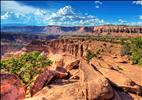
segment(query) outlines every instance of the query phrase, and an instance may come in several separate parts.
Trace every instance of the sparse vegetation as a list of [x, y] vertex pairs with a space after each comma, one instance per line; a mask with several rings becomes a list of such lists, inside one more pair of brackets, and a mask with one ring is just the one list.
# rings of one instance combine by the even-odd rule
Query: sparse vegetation
[[[75, 39], [73, 38], [80, 39], [89, 40], [100, 41], [109, 42], [117, 44], [122, 44], [126, 41], [130, 39], [126, 37], [121, 37], [117, 36], [113, 37], [115, 36], [99, 36], [85, 35], [72, 35], [71, 38]], [[67, 36], [62, 36], [62, 38], [65, 38], [69, 36]]]
[[89, 63], [92, 58], [97, 57], [97, 56], [93, 51], [89, 50], [88, 49], [85, 57], [88, 63]]
[[121, 54], [122, 56], [127, 55], [129, 56], [133, 63], [133, 64], [137, 64], [142, 65], [142, 37], [136, 37], [138, 38], [133, 38], [124, 43], [123, 47], [122, 45]]
[[48, 59], [48, 58], [43, 55], [42, 55], [38, 52], [34, 51], [32, 52], [26, 53], [16, 58], [11, 58], [7, 60], [1, 61], [0, 66], [1, 64], [1, 69], [9, 73], [17, 75], [23, 82], [23, 83], [28, 84], [33, 78], [35, 76], [39, 73], [40, 73], [40, 70], [38, 69], [45, 67], [45, 66], [49, 66], [52, 62], [52, 61]]

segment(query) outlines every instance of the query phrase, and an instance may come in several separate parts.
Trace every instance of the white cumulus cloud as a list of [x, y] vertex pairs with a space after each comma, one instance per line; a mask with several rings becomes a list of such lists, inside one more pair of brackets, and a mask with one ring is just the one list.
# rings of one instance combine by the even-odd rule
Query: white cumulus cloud
[[57, 14], [62, 15], [70, 15], [71, 13], [71, 15], [74, 14], [75, 14], [72, 7], [70, 6], [66, 6], [62, 8], [60, 8], [57, 12]]
[[133, 1], [133, 3], [138, 5], [142, 5], [142, 1], [140, 0], [136, 1]]
[[[49, 9], [45, 10], [38, 8], [33, 7], [26, 5], [21, 4], [16, 1], [1, 1], [1, 21], [2, 23], [13, 22], [30, 25], [56, 25], [73, 26], [77, 26], [84, 25], [89, 26], [105, 24], [109, 23], [100, 18], [96, 17], [95, 15], [91, 15], [87, 13], [84, 14], [77, 11], [72, 6], [68, 5], [58, 9], [58, 10], [53, 12], [49, 12]], [[136, 25], [140, 25], [142, 24], [141, 19], [142, 21], [142, 16], [139, 16], [140, 21], [138, 22], [128, 22], [122, 19], [119, 19], [117, 24], [125, 24]], [[96, 4], [96, 8], [99, 8], [102, 3], [103, 2], [97, 1], [94, 3]]]
[[99, 25], [104, 23], [104, 20], [98, 18], [94, 16], [86, 14], [81, 14], [76, 12], [76, 10], [72, 8], [72, 7], [68, 5], [69, 6], [64, 6], [66, 7], [61, 8], [56, 12], [52, 13], [51, 16], [50, 15], [47, 19], [46, 17], [46, 22], [47, 20], [48, 24], [53, 25], [53, 24], [60, 25], [71, 25], [75, 26], [84, 25]]
[[7, 11], [5, 14], [1, 16], [1, 20], [4, 20], [9, 18], [9, 13]]
[[32, 6], [23, 5], [15, 1], [1, 1], [1, 10], [4, 11], [8, 11], [21, 13], [26, 14], [33, 13], [37, 12], [37, 8], [31, 7]]
[[42, 23], [46, 24], [47, 23], [43, 20], [48, 17], [49, 13], [48, 10], [44, 10], [42, 9], [29, 6], [21, 4], [16, 1], [1, 1], [1, 17], [2, 23], [6, 23], [7, 20], [9, 20], [9, 22], [14, 22], [16, 19], [16, 22], [32, 24], [36, 23], [40, 24], [44, 24]]

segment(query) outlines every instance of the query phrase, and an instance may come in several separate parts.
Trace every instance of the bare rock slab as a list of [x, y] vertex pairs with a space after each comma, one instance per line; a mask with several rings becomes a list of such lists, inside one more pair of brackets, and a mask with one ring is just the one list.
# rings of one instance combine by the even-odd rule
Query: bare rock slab
[[25, 90], [26, 92], [24, 85], [23, 87], [20, 81], [15, 75], [11, 74], [0, 74], [0, 81], [1, 79], [0, 83], [0, 87], [1, 91], [0, 92], [0, 96], [1, 100], [20, 100], [24, 99], [25, 95]]

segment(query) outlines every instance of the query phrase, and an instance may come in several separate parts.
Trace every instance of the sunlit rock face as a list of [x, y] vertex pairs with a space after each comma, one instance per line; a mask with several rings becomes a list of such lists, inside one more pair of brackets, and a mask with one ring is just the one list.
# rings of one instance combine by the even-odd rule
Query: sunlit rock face
[[111, 25], [102, 25], [104, 26], [100, 26], [94, 27], [93, 32], [100, 33], [106, 32], [113, 33], [142, 33], [142, 28], [137, 26], [138, 27], [134, 26], [130, 26], [120, 25], [121, 26], [115, 25], [117, 26]]
[[1, 100], [20, 100], [24, 99], [25, 95], [25, 90], [24, 85], [23, 87], [20, 81], [15, 75], [9, 74], [0, 74], [0, 79], [1, 79], [0, 83], [1, 89], [0, 96]]
[[121, 45], [118, 44], [108, 43], [97, 41], [92, 40], [78, 39], [79, 38], [75, 39], [71, 39], [71, 38], [69, 39], [63, 39], [48, 41], [42, 41], [32, 42], [28, 45], [25, 47], [27, 52], [34, 51], [38, 51], [43, 52], [43, 51], [47, 53], [45, 54], [55, 53], [53, 54], [67, 52], [70, 54], [71, 54], [76, 57], [84, 57], [86, 55], [86, 51], [89, 50], [89, 49], [95, 51], [93, 52], [100, 51], [102, 53], [106, 54], [106, 53], [114, 55], [113, 54], [119, 55], [120, 53], [120, 49]]

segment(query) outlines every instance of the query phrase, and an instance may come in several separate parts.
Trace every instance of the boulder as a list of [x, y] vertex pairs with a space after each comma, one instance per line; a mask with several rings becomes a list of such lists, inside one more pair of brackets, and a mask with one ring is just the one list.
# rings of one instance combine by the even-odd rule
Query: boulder
[[33, 86], [32, 85], [31, 92], [31, 96], [32, 96], [42, 89], [44, 86], [44, 85], [49, 83], [56, 75], [56, 73], [50, 70], [45, 69], [43, 73], [39, 74], [39, 75], [36, 79]]
[[20, 81], [15, 75], [11, 74], [0, 74], [0, 79], [1, 79], [0, 83], [0, 87], [1, 91], [0, 92], [0, 96], [1, 100], [20, 100], [24, 99], [26, 90], [24, 86], [23, 87]]
[[66, 66], [67, 71], [69, 71], [73, 69], [77, 69], [79, 67], [80, 61], [81, 60], [76, 60], [72, 62]]
[[39, 75], [36, 79], [33, 86], [32, 85], [31, 92], [31, 96], [32, 96], [42, 89], [45, 85], [50, 83], [52, 81], [50, 80], [57, 79], [63, 79], [68, 77], [68, 73], [64, 73], [57, 71], [55, 71], [46, 69], [42, 72], [44, 73], [39, 74]]

